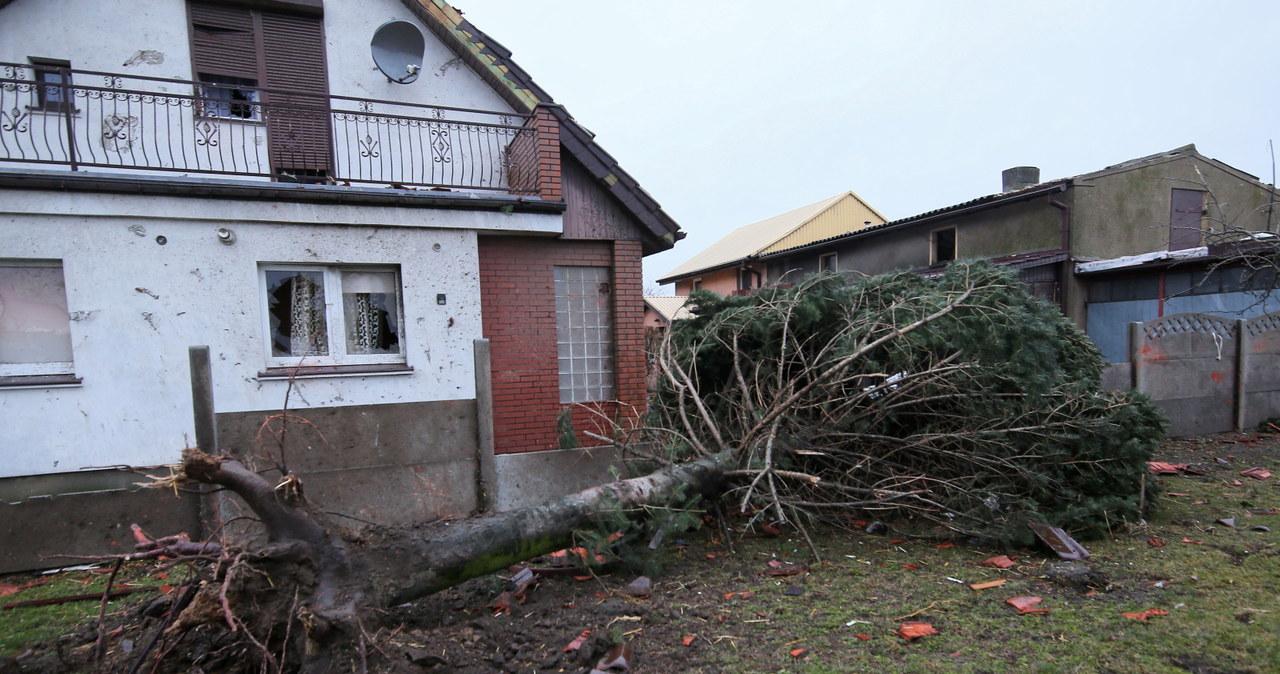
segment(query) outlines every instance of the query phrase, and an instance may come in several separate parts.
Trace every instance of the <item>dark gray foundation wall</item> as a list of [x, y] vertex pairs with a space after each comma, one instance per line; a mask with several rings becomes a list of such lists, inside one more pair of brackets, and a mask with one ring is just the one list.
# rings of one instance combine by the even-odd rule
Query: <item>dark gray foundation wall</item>
[[[476, 414], [476, 400], [459, 400], [309, 409], [290, 412], [281, 447], [281, 416], [279, 411], [220, 413], [217, 417], [220, 452], [244, 460], [272, 481], [281, 477], [274, 467], [281, 464], [300, 479], [306, 498], [323, 510], [352, 520], [353, 525], [364, 522], [392, 525], [451, 516], [466, 516], [479, 508]], [[212, 515], [225, 521], [244, 513], [230, 499], [217, 499]]]
[[[476, 400], [459, 400], [294, 410], [284, 431], [283, 460], [288, 469], [299, 477], [306, 497], [322, 509], [358, 525], [365, 521], [391, 525], [448, 516], [466, 516], [480, 508]], [[140, 489], [133, 484], [146, 478], [128, 471], [96, 471], [0, 480], [0, 573], [55, 567], [84, 562], [52, 559], [53, 554], [92, 555], [132, 552], [133, 539], [128, 525], [136, 523], [155, 536], [186, 532], [194, 538], [217, 532], [223, 523], [248, 513], [226, 493], [203, 499], [193, 493], [177, 497], [172, 490]], [[272, 468], [281, 456], [279, 411], [217, 413], [219, 452], [252, 462], [257, 470]], [[279, 472], [264, 472], [268, 480], [280, 479]], [[243, 531], [247, 532], [255, 525], [242, 519]]]
[[[193, 536], [200, 536], [200, 498], [195, 493], [176, 496], [172, 490], [123, 487], [28, 498], [0, 503], [0, 573], [83, 564], [84, 560], [58, 558], [57, 555], [95, 555], [133, 553], [133, 538], [129, 526], [135, 523], [154, 536], [186, 532]], [[86, 475], [74, 474], [47, 476], [45, 482], [56, 489], [71, 491], [81, 488]], [[118, 470], [116, 477], [135, 482], [146, 481], [142, 476]]]

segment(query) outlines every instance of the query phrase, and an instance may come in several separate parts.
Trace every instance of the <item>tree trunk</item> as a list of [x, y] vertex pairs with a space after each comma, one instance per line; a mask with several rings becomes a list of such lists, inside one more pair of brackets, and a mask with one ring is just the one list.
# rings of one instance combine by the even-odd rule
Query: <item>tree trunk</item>
[[300, 661], [304, 673], [343, 670], [343, 660], [363, 643], [368, 612], [415, 599], [569, 545], [575, 530], [591, 527], [596, 517], [613, 510], [634, 510], [663, 498], [683, 486], [706, 494], [716, 491], [734, 452], [729, 449], [693, 462], [673, 465], [644, 476], [598, 486], [536, 506], [460, 520], [352, 530], [341, 528], [304, 501], [291, 476], [274, 486], [232, 458], [211, 456], [193, 448], [185, 453], [181, 481], [220, 485], [238, 494], [262, 521], [270, 541], [262, 549], [224, 556], [218, 583], [209, 583], [169, 630], [176, 634], [202, 623], [224, 623], [233, 631], [241, 630], [258, 647], [269, 670], [286, 670], [286, 661]]

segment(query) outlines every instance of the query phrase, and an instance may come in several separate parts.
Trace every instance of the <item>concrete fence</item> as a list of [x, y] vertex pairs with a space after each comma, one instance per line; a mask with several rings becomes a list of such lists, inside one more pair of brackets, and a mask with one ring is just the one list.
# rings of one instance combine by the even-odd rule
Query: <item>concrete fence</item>
[[1178, 437], [1249, 428], [1280, 414], [1280, 311], [1249, 319], [1240, 319], [1200, 313], [1177, 314], [1148, 321], [1131, 323], [1129, 333], [1129, 362], [1113, 364], [1106, 381], [1113, 389], [1126, 386], [1147, 393], [1171, 417], [1170, 436]]

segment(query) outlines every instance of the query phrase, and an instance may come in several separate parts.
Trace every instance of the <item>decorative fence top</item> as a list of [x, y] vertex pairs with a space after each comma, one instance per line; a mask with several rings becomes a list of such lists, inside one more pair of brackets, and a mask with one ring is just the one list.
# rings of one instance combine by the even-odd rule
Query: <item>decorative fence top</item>
[[1184, 313], [1159, 318], [1142, 324], [1145, 341], [1153, 341], [1162, 338], [1185, 334], [1213, 334], [1223, 339], [1235, 339], [1234, 320], [1204, 313]]
[[259, 88], [221, 82], [199, 82], [0, 62], [0, 162], [61, 165], [77, 171], [85, 168], [217, 174], [295, 182], [342, 184], [355, 182], [531, 194], [538, 167], [517, 165], [528, 152], [512, 152], [513, 142], [536, 135], [527, 115]]
[[1251, 337], [1256, 337], [1270, 331], [1280, 330], [1280, 312], [1274, 312], [1269, 314], [1264, 315], [1253, 318], [1247, 321], [1246, 325], [1246, 329]]

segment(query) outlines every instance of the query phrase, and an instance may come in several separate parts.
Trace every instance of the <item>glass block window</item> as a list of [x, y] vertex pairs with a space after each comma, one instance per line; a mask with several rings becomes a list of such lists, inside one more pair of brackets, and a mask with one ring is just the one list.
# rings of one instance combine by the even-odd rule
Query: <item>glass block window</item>
[[608, 267], [556, 266], [554, 270], [560, 402], [565, 403], [602, 401], [614, 398], [612, 307], [612, 290]]

